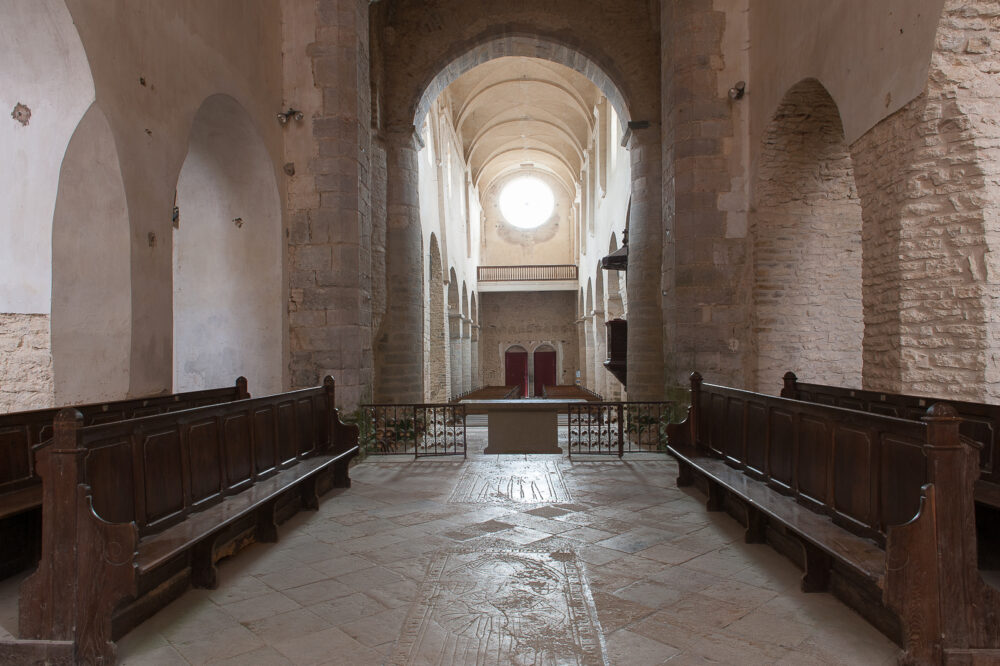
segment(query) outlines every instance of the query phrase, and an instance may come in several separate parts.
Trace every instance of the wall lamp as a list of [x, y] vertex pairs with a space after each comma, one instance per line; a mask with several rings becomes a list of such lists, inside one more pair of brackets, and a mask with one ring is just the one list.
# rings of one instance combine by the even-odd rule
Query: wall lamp
[[294, 119], [297, 122], [301, 122], [304, 118], [304, 113], [291, 107], [286, 111], [275, 114], [280, 125], [286, 126], [290, 119]]
[[728, 94], [731, 100], [738, 100], [743, 98], [745, 94], [746, 84], [744, 81], [738, 81], [733, 87], [729, 89]]

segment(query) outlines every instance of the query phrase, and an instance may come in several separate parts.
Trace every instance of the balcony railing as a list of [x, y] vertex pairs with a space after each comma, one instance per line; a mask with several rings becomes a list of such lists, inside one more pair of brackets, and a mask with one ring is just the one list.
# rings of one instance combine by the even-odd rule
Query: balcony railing
[[478, 266], [478, 282], [536, 281], [551, 281], [574, 280], [578, 279], [578, 270], [576, 265], [520, 265], [516, 266]]

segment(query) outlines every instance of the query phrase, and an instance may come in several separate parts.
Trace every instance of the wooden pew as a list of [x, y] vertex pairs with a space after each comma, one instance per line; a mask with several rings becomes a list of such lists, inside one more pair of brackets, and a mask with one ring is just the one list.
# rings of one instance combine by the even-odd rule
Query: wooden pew
[[543, 385], [543, 398], [556, 400], [563, 399], [583, 399], [592, 402], [603, 402], [603, 397], [579, 385]]
[[114, 664], [115, 640], [191, 586], [212, 588], [217, 582], [216, 562], [254, 541], [275, 542], [279, 523], [302, 508], [317, 509], [319, 496], [332, 487], [349, 487], [348, 464], [358, 450], [358, 428], [342, 424], [334, 405], [334, 381], [328, 376], [321, 387], [88, 427], [78, 411], [66, 408], [56, 417], [53, 441], [38, 450], [38, 468], [43, 480], [43, 525], [42, 556], [37, 571], [21, 585], [20, 641], [0, 645], [0, 663], [38, 660]]
[[960, 417], [946, 404], [934, 404], [918, 422], [705, 384], [696, 372], [691, 377], [691, 405], [687, 421], [670, 428], [669, 452], [679, 461], [678, 486], [697, 485], [708, 495], [708, 510], [728, 510], [745, 525], [747, 543], [769, 542], [804, 568], [803, 591], [830, 590], [903, 647], [902, 662], [921, 664], [968, 663], [1000, 663], [1000, 591], [983, 582], [976, 567], [976, 542], [972, 488], [978, 473], [978, 451], [959, 435]]
[[[799, 382], [794, 372], [787, 372], [783, 378], [784, 382], [781, 395], [792, 399], [830, 405], [918, 421], [935, 399], [924, 397], [806, 383]], [[981, 475], [976, 484], [975, 497], [977, 502], [1000, 509], [1000, 406], [948, 400], [948, 404], [954, 407], [962, 419], [960, 433], [978, 444], [979, 450], [979, 466]]]
[[[52, 423], [61, 408], [46, 409], [0, 414], [0, 579], [34, 565], [39, 556], [40, 532], [41, 483], [35, 471], [35, 447], [52, 437]], [[249, 398], [246, 379], [240, 376], [233, 386], [205, 390], [72, 406], [82, 414], [84, 426], [111, 422]]]

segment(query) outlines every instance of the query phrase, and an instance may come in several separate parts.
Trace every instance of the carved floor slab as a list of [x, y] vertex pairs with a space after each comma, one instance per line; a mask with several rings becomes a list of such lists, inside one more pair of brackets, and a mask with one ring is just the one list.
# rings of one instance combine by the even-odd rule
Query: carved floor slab
[[448, 501], [452, 503], [484, 503], [499, 502], [535, 503], [572, 502], [571, 497], [557, 464], [551, 461], [508, 461], [501, 465], [490, 463], [468, 463]]
[[591, 593], [576, 555], [571, 552], [555, 552], [526, 549], [499, 549], [495, 550], [464, 550], [440, 552], [432, 558], [425, 579], [405, 620], [401, 636], [388, 663], [399, 666], [407, 664], [474, 664], [484, 666], [515, 664], [545, 666], [559, 664], [586, 666], [608, 664], [603, 637]]

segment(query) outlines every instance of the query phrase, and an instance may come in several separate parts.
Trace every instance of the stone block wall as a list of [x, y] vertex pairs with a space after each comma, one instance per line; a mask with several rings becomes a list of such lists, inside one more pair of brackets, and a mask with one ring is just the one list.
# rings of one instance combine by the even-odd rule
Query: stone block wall
[[52, 407], [54, 391], [50, 342], [49, 316], [40, 314], [0, 314], [0, 413]]
[[505, 380], [504, 365], [504, 351], [514, 345], [520, 345], [531, 353], [542, 344], [550, 345], [557, 350], [557, 379], [562, 384], [573, 384], [581, 361], [576, 324], [576, 294], [570, 291], [560, 292], [488, 292], [480, 294], [479, 311], [480, 323], [479, 350], [482, 385], [487, 386], [503, 385]]
[[853, 164], [835, 103], [818, 81], [808, 80], [792, 87], [764, 135], [755, 185], [756, 211], [751, 224], [753, 243], [753, 323], [755, 367], [754, 389], [775, 395], [781, 390], [783, 373], [790, 369], [809, 382], [860, 388], [862, 369], [862, 307], [861, 208], [854, 181]]

